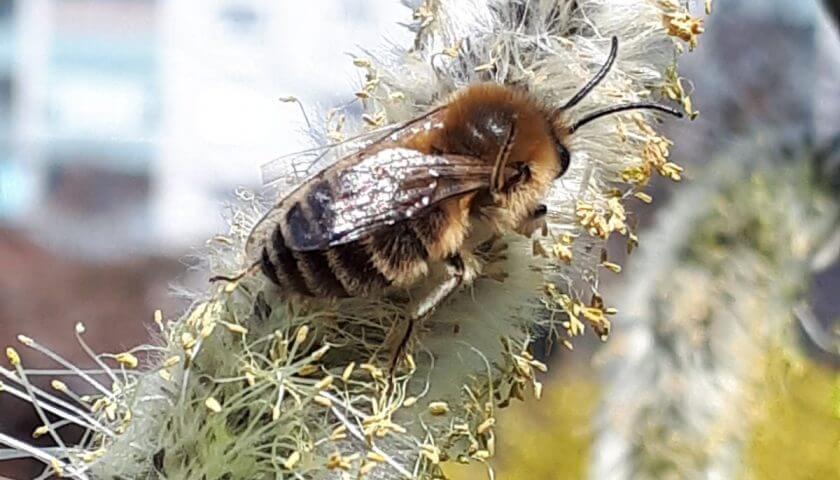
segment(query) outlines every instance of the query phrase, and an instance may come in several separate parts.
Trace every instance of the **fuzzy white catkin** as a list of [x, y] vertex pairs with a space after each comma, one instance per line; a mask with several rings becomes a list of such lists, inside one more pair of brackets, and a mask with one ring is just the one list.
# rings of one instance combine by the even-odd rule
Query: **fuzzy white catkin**
[[761, 398], [767, 357], [773, 347], [791, 348], [788, 333], [796, 307], [807, 296], [812, 258], [837, 227], [840, 205], [813, 180], [822, 178], [812, 167], [813, 155], [804, 150], [784, 159], [779, 145], [764, 145], [750, 138], [724, 151], [706, 170], [701, 180], [679, 196], [645, 236], [646, 240], [629, 272], [639, 280], [633, 284], [616, 287], [615, 297], [623, 313], [617, 322], [621, 334], [602, 362], [601, 372], [606, 390], [599, 408], [599, 421], [590, 478], [602, 480], [677, 478], [692, 480], [738, 478], [744, 474], [743, 449], [753, 421], [759, 413], [755, 399]]
[[[406, 316], [404, 306], [390, 301], [345, 300], [329, 305], [300, 305], [283, 302], [258, 274], [210, 290], [181, 318], [162, 322], [162, 345], [148, 372], [133, 373], [130, 367], [113, 375], [114, 386], [100, 386], [101, 396], [92, 398], [90, 434], [83, 445], [55, 450], [27, 450], [53, 468], [78, 478], [99, 477], [192, 479], [289, 478], [427, 478], [439, 474], [441, 461], [485, 461], [495, 453], [493, 422], [505, 404], [541, 388], [535, 376], [545, 367], [528, 353], [529, 341], [538, 331], [548, 331], [567, 341], [592, 327], [608, 329], [607, 308], [595, 301], [605, 241], [611, 234], [633, 237], [625, 213], [652, 175], [659, 174], [678, 180], [682, 169], [667, 161], [669, 142], [655, 132], [652, 113], [635, 112], [588, 124], [571, 139], [572, 165], [547, 198], [549, 234], [535, 240], [507, 237], [507, 247], [471, 289], [460, 293], [417, 328], [411, 356], [391, 385], [387, 370], [388, 349]], [[393, 46], [360, 54], [354, 63], [366, 74], [360, 92], [367, 128], [344, 108], [331, 112], [309, 133], [319, 144], [413, 118], [471, 82], [490, 81], [526, 88], [547, 105], [560, 105], [586, 83], [606, 60], [612, 35], [620, 38], [619, 56], [607, 79], [570, 113], [570, 120], [596, 108], [634, 100], [679, 101], [690, 107], [673, 70], [677, 56], [703, 29], [677, 0], [429, 0], [412, 4], [416, 42], [408, 48]], [[231, 233], [209, 241], [208, 262], [212, 273], [229, 273], [245, 266], [244, 240], [266, 207], [251, 194], [241, 192], [242, 204], [231, 215]], [[313, 158], [297, 156], [273, 171], [304, 171]], [[351, 147], [343, 146], [318, 159], [315, 168], [331, 161]], [[290, 173], [277, 184], [293, 183]]]
[[[692, 127], [693, 135], [680, 135], [681, 151], [692, 152], [699, 164], [713, 154], [717, 160], [696, 177], [703, 180], [681, 193], [654, 227], [643, 233], [644, 243], [628, 272], [636, 281], [618, 286], [612, 294], [622, 314], [616, 321], [618, 334], [600, 372], [606, 390], [600, 406], [599, 428], [589, 478], [603, 480], [666, 478], [734, 478], [742, 475], [743, 449], [766, 378], [761, 378], [769, 348], [790, 349], [788, 327], [812, 280], [808, 269], [809, 257], [821, 258], [820, 242], [838, 209], [836, 197], [832, 205], [814, 183], [815, 178], [828, 183], [832, 168], [811, 172], [804, 166], [814, 160], [803, 151], [784, 159], [782, 152], [800, 144], [804, 131], [820, 149], [837, 131], [837, 122], [823, 121], [837, 111], [837, 81], [828, 81], [840, 56], [823, 41], [829, 36], [836, 47], [837, 32], [826, 16], [810, 19], [820, 2], [778, 2], [756, 3], [731, 0], [715, 4], [727, 14], [714, 17], [709, 29], [718, 32], [702, 52], [684, 65], [704, 95], [703, 104], [709, 114]], [[774, 257], [749, 246], [750, 238], [737, 239], [725, 249], [697, 237], [713, 220], [735, 224], [755, 221], [766, 241], [778, 250]], [[690, 246], [721, 252], [728, 266], [719, 271], [685, 257]], [[751, 62], [734, 62], [726, 53], [734, 50]], [[763, 42], [754, 42], [752, 33], [767, 34]], [[743, 191], [734, 203], [732, 191]], [[774, 69], [773, 80], [762, 73]], [[814, 53], [815, 32], [819, 48]]]

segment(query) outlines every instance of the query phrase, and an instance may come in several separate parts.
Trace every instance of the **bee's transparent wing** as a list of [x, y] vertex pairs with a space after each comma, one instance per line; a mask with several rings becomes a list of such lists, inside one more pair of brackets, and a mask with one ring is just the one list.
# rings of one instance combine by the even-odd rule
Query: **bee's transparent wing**
[[261, 170], [263, 185], [269, 185], [284, 179], [293, 185], [299, 183], [326, 167], [334, 160], [376, 145], [386, 141], [396, 143], [405, 135], [411, 133], [410, 127], [422, 121], [434, 121], [434, 117], [446, 107], [439, 107], [408, 121], [374, 129], [349, 138], [342, 141], [303, 150], [280, 156], [262, 165]]
[[343, 141], [315, 147], [283, 155], [261, 165], [261, 174], [263, 185], [270, 185], [282, 180], [294, 184], [299, 183], [330, 164], [329, 160], [338, 158], [369, 146], [382, 138], [389, 129], [377, 129], [356, 136]]
[[373, 153], [346, 167], [335, 176], [328, 175], [323, 179], [313, 181], [300, 205], [290, 208], [280, 225], [288, 247], [300, 251], [325, 249], [357, 240], [377, 230], [422, 214], [443, 200], [465, 193], [489, 187], [492, 167], [474, 157], [453, 155], [431, 155], [404, 148], [390, 148]]

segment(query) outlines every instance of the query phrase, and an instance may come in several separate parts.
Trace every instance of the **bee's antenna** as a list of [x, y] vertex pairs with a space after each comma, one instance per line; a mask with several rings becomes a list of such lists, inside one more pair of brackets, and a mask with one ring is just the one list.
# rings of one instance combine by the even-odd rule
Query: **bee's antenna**
[[634, 103], [609, 107], [593, 112], [571, 125], [568, 130], [569, 134], [573, 133], [581, 127], [599, 118], [621, 112], [631, 110], [643, 109], [654, 110], [669, 114], [679, 118], [683, 118], [683, 113], [671, 107], [663, 105], [651, 103]]
[[559, 112], [564, 111], [576, 105], [581, 101], [596, 87], [597, 87], [610, 71], [617, 56], [618, 48], [618, 38], [614, 35], [611, 40], [611, 49], [607, 60], [595, 76], [569, 100], [562, 106], [558, 108], [555, 112]]

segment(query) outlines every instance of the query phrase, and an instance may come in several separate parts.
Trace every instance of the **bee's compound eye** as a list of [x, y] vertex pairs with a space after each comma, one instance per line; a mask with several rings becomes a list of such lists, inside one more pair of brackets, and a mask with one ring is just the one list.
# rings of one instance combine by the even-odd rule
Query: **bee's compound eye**
[[563, 145], [561, 143], [557, 142], [555, 146], [560, 166], [556, 179], [564, 174], [568, 170], [570, 163], [571, 158], [570, 153], [567, 148]]

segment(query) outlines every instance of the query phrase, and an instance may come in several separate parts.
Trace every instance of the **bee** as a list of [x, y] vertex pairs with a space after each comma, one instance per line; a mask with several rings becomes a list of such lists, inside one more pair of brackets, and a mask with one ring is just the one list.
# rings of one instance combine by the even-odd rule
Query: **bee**
[[472, 84], [455, 93], [448, 102], [390, 131], [353, 154], [349, 154], [314, 175], [284, 197], [257, 223], [246, 244], [246, 254], [270, 281], [284, 291], [306, 297], [332, 298], [381, 296], [397, 289], [408, 289], [425, 279], [434, 267], [445, 272], [445, 278], [420, 301], [412, 313], [414, 319], [428, 314], [457, 289], [471, 283], [480, 272], [481, 263], [475, 254], [494, 239], [511, 232], [530, 234], [548, 212], [543, 200], [555, 180], [564, 175], [570, 164], [569, 137], [586, 124], [607, 115], [634, 109], [653, 109], [679, 117], [681, 113], [669, 107], [648, 103], [632, 103], [602, 109], [571, 123], [565, 113], [577, 104], [603, 80], [614, 63], [618, 49], [618, 39], [613, 37], [608, 60], [588, 83], [564, 105], [552, 109], [524, 90], [492, 83]]

